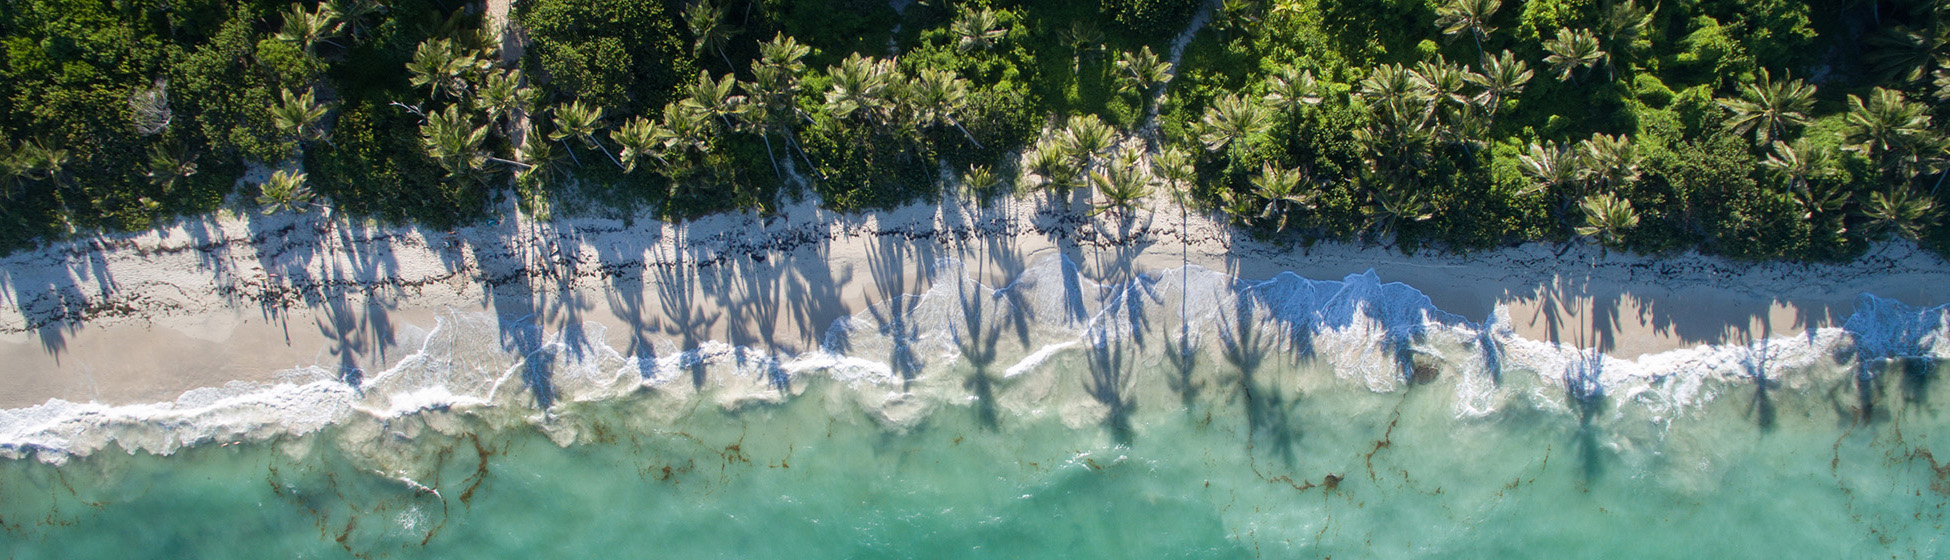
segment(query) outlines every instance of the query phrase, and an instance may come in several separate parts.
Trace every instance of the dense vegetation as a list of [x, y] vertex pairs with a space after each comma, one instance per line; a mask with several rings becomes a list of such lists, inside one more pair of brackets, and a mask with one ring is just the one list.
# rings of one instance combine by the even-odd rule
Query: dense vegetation
[[[510, 195], [530, 214], [654, 211], [675, 218], [750, 207], [765, 211], [803, 195], [839, 209], [881, 208], [956, 190], [971, 196], [1087, 197], [1110, 217], [1126, 217], [1137, 200], [1156, 195], [1227, 215], [1264, 236], [1301, 243], [1335, 239], [1457, 250], [1578, 237], [1647, 253], [1693, 248], [1745, 259], [1845, 260], [1892, 236], [1950, 250], [1950, 228], [1939, 222], [1950, 155], [1950, 4], [1939, 0], [1388, 0], [925, 0], [896, 6], [876, 0], [518, 0], [509, 33], [487, 23], [484, 4], [457, 0], [0, 0], [0, 251], [90, 232], [135, 230], [229, 205], [273, 212], [329, 207], [343, 216], [444, 227], [489, 218]], [[1201, 15], [1209, 19], [1172, 64], [1175, 37]]]

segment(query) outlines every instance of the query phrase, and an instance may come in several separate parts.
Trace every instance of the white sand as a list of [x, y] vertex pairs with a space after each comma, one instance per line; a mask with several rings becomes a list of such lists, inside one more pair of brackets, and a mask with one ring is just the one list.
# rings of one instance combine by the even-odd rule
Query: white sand
[[1480, 322], [1504, 304], [1520, 336], [1593, 346], [1620, 358], [1702, 344], [1740, 342], [1839, 323], [1865, 291], [1919, 306], [1950, 302], [1950, 263], [1905, 244], [1893, 244], [1847, 265], [1745, 264], [1691, 254], [1655, 258], [1537, 245], [1471, 254], [1404, 254], [1377, 247], [1324, 244], [1302, 250], [1259, 242], [1195, 214], [1184, 222], [1167, 202], [1128, 220], [1084, 218], [1079, 206], [1024, 200], [999, 201], [996, 207], [912, 205], [891, 212], [845, 215], [802, 204], [773, 217], [722, 215], [686, 224], [596, 219], [504, 223], [445, 232], [329, 224], [311, 216], [222, 216], [193, 220], [147, 234], [69, 243], [0, 260], [0, 407], [20, 407], [57, 399], [114, 404], [160, 401], [230, 380], [273, 380], [281, 369], [312, 365], [380, 371], [401, 354], [399, 332], [432, 325], [434, 315], [448, 309], [490, 311], [508, 318], [530, 317], [552, 329], [594, 321], [607, 326], [612, 347], [665, 344], [688, 347], [709, 339], [795, 354], [816, 347], [833, 321], [897, 294], [922, 291], [936, 258], [957, 257], [992, 283], [1002, 283], [1039, 257], [1058, 252], [1077, 262], [1086, 276], [1113, 281], [1187, 262], [1247, 278], [1266, 278], [1285, 270], [1318, 280], [1374, 269], [1383, 281], [1405, 283], [1428, 294], [1438, 307]]

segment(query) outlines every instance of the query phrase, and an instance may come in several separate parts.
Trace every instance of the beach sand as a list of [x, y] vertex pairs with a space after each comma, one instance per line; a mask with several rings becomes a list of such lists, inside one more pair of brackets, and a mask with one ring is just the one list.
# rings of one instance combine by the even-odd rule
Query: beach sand
[[870, 213], [840, 214], [799, 203], [774, 216], [722, 215], [687, 223], [586, 218], [539, 223], [517, 220], [447, 232], [343, 223], [314, 216], [222, 215], [193, 220], [146, 234], [65, 243], [0, 259], [0, 401], [0, 408], [31, 406], [52, 399], [120, 405], [171, 400], [185, 391], [234, 381], [277, 381], [279, 373], [307, 365], [357, 374], [378, 372], [411, 350], [409, 331], [430, 328], [443, 311], [481, 311], [559, 331], [599, 324], [617, 349], [691, 348], [709, 339], [790, 354], [818, 348], [833, 322], [898, 295], [924, 291], [937, 260], [952, 257], [991, 286], [1005, 284], [1036, 261], [1060, 254], [1076, 263], [1084, 277], [1108, 281], [1191, 264], [1254, 280], [1286, 272], [1331, 281], [1372, 269], [1383, 282], [1402, 282], [1427, 294], [1438, 308], [1481, 323], [1501, 305], [1520, 336], [1591, 348], [1622, 358], [1708, 344], [1737, 344], [1839, 324], [1864, 292], [1920, 306], [1950, 302], [1950, 263], [1906, 243], [1890, 244], [1846, 265], [1744, 264], [1690, 253], [1655, 257], [1540, 244], [1465, 254], [1423, 252], [1409, 256], [1385, 247], [1329, 243], [1303, 248], [1264, 243], [1193, 212], [1186, 220], [1168, 202], [1125, 216], [1086, 217], [1082, 200], [1012, 199], [985, 208], [955, 201]]

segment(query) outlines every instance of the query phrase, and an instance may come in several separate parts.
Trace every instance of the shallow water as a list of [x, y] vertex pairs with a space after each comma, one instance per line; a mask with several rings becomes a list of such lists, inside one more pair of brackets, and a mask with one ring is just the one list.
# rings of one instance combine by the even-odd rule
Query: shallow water
[[[0, 461], [0, 538], [14, 558], [233, 557], [541, 557], [637, 555], [701, 557], [1704, 557], [1943, 557], [1950, 454], [1944, 405], [1945, 309], [1915, 309], [1867, 297], [1847, 328], [1624, 361], [1514, 337], [1492, 317], [1478, 323], [1441, 313], [1411, 288], [1358, 276], [1322, 283], [1289, 276], [1253, 283], [1194, 268], [1098, 286], [1051, 260], [997, 290], [968, 281], [938, 281], [929, 292], [892, 301], [837, 324], [824, 352], [782, 358], [721, 346], [622, 353], [597, 329], [580, 342], [560, 333], [523, 332], [518, 320], [455, 314], [421, 334], [423, 350], [353, 390], [294, 371], [292, 384], [198, 395], [165, 410], [107, 411], [55, 407], [9, 413], [11, 444], [18, 460]], [[936, 278], [958, 278], [956, 263], [943, 262]], [[318, 413], [288, 422], [288, 406]]]

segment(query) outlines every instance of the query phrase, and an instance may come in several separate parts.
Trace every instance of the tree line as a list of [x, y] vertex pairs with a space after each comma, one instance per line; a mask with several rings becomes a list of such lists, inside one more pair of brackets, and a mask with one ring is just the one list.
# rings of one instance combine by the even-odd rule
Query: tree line
[[[1294, 244], [1333, 240], [1452, 250], [1585, 238], [1608, 247], [1652, 252], [1697, 249], [1748, 259], [1846, 260], [1893, 236], [1950, 249], [1950, 230], [1939, 220], [1949, 149], [1941, 100], [1950, 99], [1950, 7], [1930, 1], [1704, 0], [1666, 5], [1620, 0], [1277, 0], [925, 1], [901, 8], [863, 0], [521, 0], [504, 30], [489, 24], [482, 3], [432, 0], [102, 2], [91, 0], [13, 0], [0, 25], [7, 49], [0, 75], [0, 248], [15, 249], [70, 235], [148, 228], [179, 216], [232, 207], [281, 212], [327, 208], [346, 217], [444, 227], [488, 219], [511, 196], [525, 213], [631, 214], [645, 207], [672, 219], [740, 209], [767, 211], [805, 195], [841, 210], [880, 208], [943, 195], [1088, 200], [1100, 218], [1130, 219], [1145, 199], [1168, 195], [1182, 211], [1219, 212], [1260, 235]], [[1211, 11], [1174, 64], [1174, 41], [1201, 10]]]

